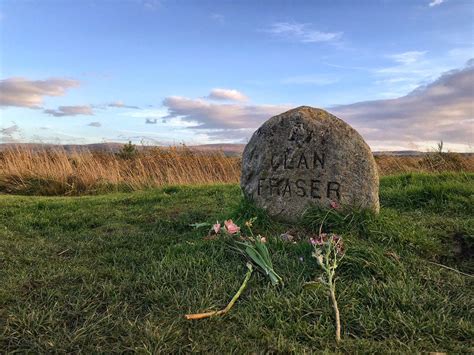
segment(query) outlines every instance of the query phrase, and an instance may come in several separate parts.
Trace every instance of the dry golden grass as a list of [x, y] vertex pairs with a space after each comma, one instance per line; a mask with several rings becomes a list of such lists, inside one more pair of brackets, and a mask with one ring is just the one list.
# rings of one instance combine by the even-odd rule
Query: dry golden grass
[[0, 192], [49, 195], [95, 193], [107, 191], [134, 190], [167, 185], [210, 184], [217, 183], [234, 183], [240, 180], [240, 159], [227, 157], [222, 153], [203, 154], [183, 147], [172, 147], [164, 149], [157, 148], [142, 150], [129, 159], [123, 158], [119, 154], [87, 151], [66, 152], [63, 148], [39, 149], [11, 148], [0, 154]]
[[376, 156], [375, 159], [377, 163], [380, 176], [395, 174], [414, 172], [434, 173], [441, 172], [474, 172], [474, 155], [470, 155], [455, 153], [446, 153], [433, 152], [420, 156]]
[[[0, 192], [6, 193], [52, 195], [68, 195], [91, 194], [109, 191], [127, 191], [169, 185], [210, 184], [219, 183], [237, 183], [240, 178], [240, 158], [226, 156], [220, 152], [197, 152], [186, 147], [154, 148], [141, 150], [127, 159], [117, 154], [83, 150], [69, 153], [62, 148], [49, 148], [33, 149], [22, 147], [12, 147], [0, 153]], [[407, 157], [381, 156], [376, 157], [380, 175], [411, 172], [474, 171], [474, 157], [453, 153], [431, 153], [426, 155], [417, 157], [411, 156]]]

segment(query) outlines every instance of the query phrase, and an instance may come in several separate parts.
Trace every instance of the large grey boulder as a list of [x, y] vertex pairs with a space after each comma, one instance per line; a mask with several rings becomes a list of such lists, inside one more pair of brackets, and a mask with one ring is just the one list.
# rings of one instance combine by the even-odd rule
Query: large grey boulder
[[379, 182], [376, 164], [370, 149], [358, 132], [342, 120], [323, 110], [305, 106], [301, 106], [271, 118], [262, 125], [254, 134], [244, 150], [242, 161], [241, 187], [246, 197], [253, 199], [258, 206], [267, 210], [270, 215], [290, 221], [296, 221], [310, 205], [328, 208], [335, 203], [342, 207], [369, 209], [375, 212], [379, 212], [379, 199], [378, 192]]

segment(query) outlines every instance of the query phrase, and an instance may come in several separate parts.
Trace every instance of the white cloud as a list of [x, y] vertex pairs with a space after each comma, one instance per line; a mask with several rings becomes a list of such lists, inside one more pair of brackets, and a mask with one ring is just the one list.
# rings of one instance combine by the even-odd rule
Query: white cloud
[[246, 101], [248, 100], [247, 96], [237, 90], [231, 89], [215, 88], [211, 90], [211, 91], [207, 98], [214, 100], [220, 100], [235, 101], [239, 102]]
[[91, 122], [86, 126], [96, 127], [100, 127], [102, 126], [100, 122]]
[[269, 28], [264, 31], [280, 37], [299, 42], [304, 43], [329, 42], [339, 40], [342, 36], [342, 32], [324, 32], [312, 29], [309, 24], [301, 23], [278, 22], [272, 24]]
[[44, 113], [57, 117], [69, 116], [84, 115], [94, 115], [91, 106], [85, 105], [83, 106], [60, 106], [56, 109], [47, 109], [43, 111]]
[[445, 1], [443, 0], [433, 0], [429, 3], [429, 7], [432, 7], [437, 6], [443, 3]]
[[388, 57], [393, 59], [395, 62], [407, 65], [407, 64], [411, 64], [417, 61], [423, 57], [426, 53], [426, 51], [408, 51], [406, 52], [390, 55]]
[[122, 101], [119, 100], [108, 104], [107, 107], [120, 108], [136, 109], [140, 109], [140, 107], [131, 105], [127, 105]]
[[19, 77], [5, 79], [0, 81], [0, 106], [12, 106], [30, 108], [34, 109], [41, 108], [43, 104], [43, 100], [44, 96], [63, 96], [69, 88], [79, 87], [79, 82], [75, 80], [60, 78], [54, 78], [43, 80], [31, 80]]

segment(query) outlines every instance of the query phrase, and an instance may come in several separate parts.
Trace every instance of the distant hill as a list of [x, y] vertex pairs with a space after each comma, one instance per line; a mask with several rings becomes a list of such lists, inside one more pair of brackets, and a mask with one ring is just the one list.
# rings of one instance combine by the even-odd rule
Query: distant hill
[[205, 152], [206, 151], [222, 151], [225, 155], [232, 156], [241, 156], [245, 147], [245, 144], [207, 144], [205, 145], [199, 145], [189, 146], [189, 148]]
[[[22, 143], [8, 143], [0, 144], [0, 151], [14, 147], [25, 148], [35, 150], [49, 148], [49, 149], [62, 148], [68, 152], [85, 150], [105, 152], [111, 152], [115, 153], [120, 151], [124, 144], [120, 143], [110, 142], [110, 143], [78, 144], [66, 144], [62, 145], [52, 144]], [[244, 150], [245, 144], [208, 144], [204, 145], [200, 145], [186, 146], [190, 149], [205, 152], [220, 151], [229, 156], [240, 156]], [[139, 150], [152, 148], [156, 146], [144, 146], [137, 144], [136, 146]]]
[[424, 152], [413, 150], [404, 150], [402, 151], [375, 151], [372, 153], [376, 156], [384, 155], [395, 156], [418, 156], [426, 154], [426, 152]]
[[122, 143], [105, 143], [83, 144], [84, 145], [76, 144], [67, 144], [63, 145], [57, 144], [48, 144], [26, 143], [7, 143], [3, 144], [0, 144], [0, 151], [5, 150], [9, 148], [15, 147], [24, 148], [35, 150], [49, 148], [53, 149], [56, 148], [61, 148], [69, 152], [74, 151], [88, 150], [93, 151], [102, 151], [117, 152], [121, 149], [124, 144]]

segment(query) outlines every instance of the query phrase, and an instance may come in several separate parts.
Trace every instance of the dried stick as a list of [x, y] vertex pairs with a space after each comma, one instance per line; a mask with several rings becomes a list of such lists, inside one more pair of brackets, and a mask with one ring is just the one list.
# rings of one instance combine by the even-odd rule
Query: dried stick
[[427, 260], [428, 263], [444, 268], [448, 270], [450, 270], [458, 273], [462, 275], [470, 277], [474, 277], [474, 275], [468, 274], [451, 267], [445, 265], [430, 261]]
[[226, 314], [233, 306], [244, 290], [245, 289], [253, 271], [253, 266], [249, 263], [247, 265], [248, 270], [246, 274], [245, 278], [242, 284], [237, 292], [226, 307], [224, 309], [217, 311], [213, 311], [204, 313], [190, 314], [186, 314], [185, 317], [188, 320], [195, 320], [208, 318], [213, 316], [222, 315]]

